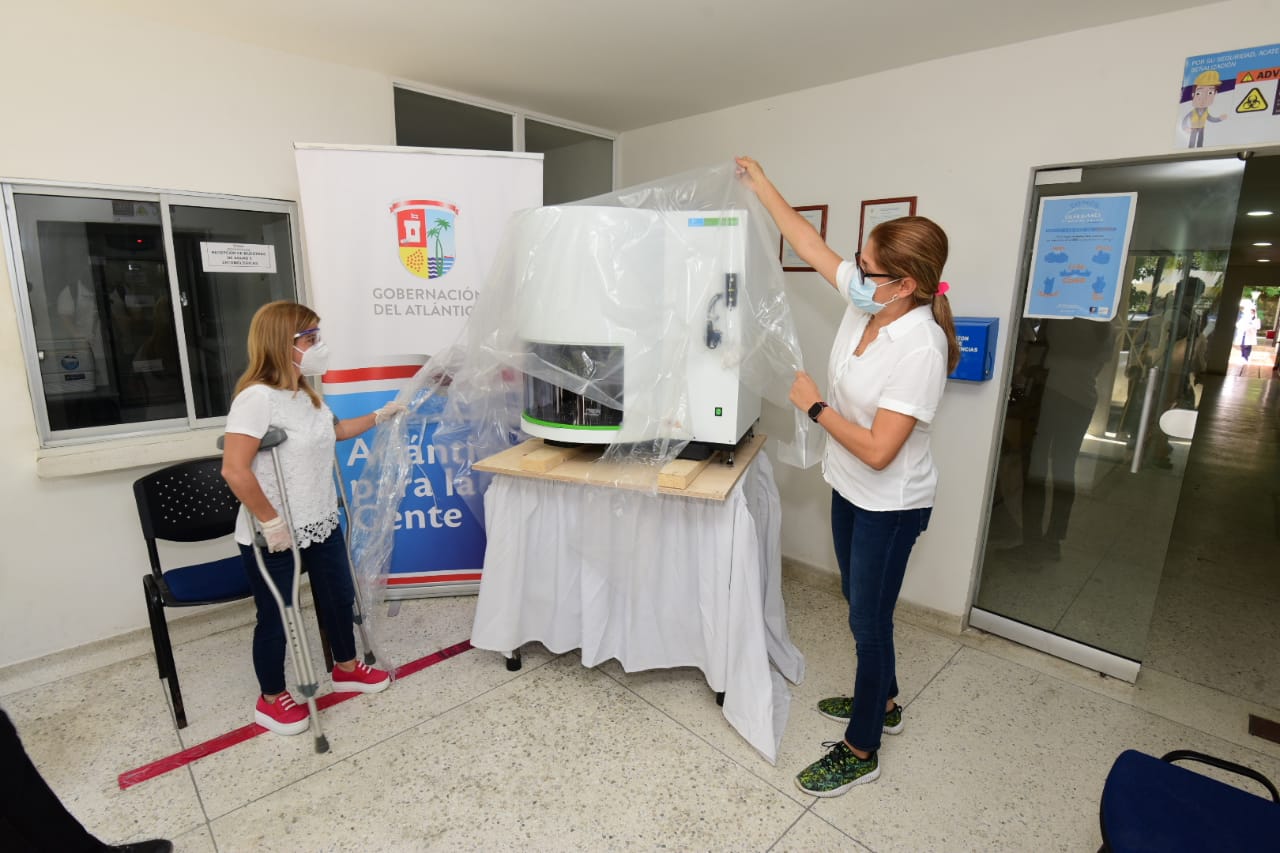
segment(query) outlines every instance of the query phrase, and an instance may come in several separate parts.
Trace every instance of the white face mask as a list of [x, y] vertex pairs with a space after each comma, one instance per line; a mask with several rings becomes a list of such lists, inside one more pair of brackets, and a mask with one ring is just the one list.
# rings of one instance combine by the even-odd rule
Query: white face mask
[[319, 341], [306, 350], [302, 350], [295, 345], [294, 349], [302, 354], [298, 364], [301, 375], [306, 376], [319, 376], [325, 373], [328, 367], [330, 354], [327, 344], [323, 341]]

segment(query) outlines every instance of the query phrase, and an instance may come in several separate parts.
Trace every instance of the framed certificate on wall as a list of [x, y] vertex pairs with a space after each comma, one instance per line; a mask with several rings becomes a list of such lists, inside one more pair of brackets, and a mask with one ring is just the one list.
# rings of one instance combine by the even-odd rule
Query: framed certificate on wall
[[862, 250], [866, 236], [880, 223], [905, 216], [914, 215], [916, 210], [917, 197], [911, 197], [889, 198], [863, 201], [861, 205], [861, 215], [857, 251]]
[[[828, 205], [795, 206], [794, 208], [804, 219], [810, 223], [824, 240], [826, 239], [828, 209]], [[807, 264], [795, 251], [783, 236], [780, 242], [780, 259], [783, 271], [813, 271], [812, 267]]]

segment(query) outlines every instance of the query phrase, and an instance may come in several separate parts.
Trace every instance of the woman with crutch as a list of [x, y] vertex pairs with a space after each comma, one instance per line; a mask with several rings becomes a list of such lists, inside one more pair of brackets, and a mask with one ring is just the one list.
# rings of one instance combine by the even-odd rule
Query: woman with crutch
[[[291, 548], [296, 547], [309, 576], [318, 617], [328, 636], [335, 662], [331, 675], [334, 692], [378, 692], [390, 685], [389, 674], [357, 660], [352, 611], [355, 595], [346, 546], [339, 524], [333, 468], [335, 442], [352, 438], [404, 411], [404, 406], [393, 402], [359, 417], [336, 421], [330, 409], [303, 378], [324, 374], [329, 352], [321, 339], [318, 316], [306, 305], [280, 300], [261, 307], [252, 318], [248, 339], [249, 366], [238, 381], [226, 421], [222, 475], [243, 506], [235, 534], [257, 607], [257, 621], [253, 638], [253, 662], [261, 693], [255, 706], [255, 722], [274, 733], [294, 736], [309, 726], [309, 708], [296, 702], [285, 688], [284, 662], [286, 635], [279, 606], [259, 570], [252, 541], [257, 527], [266, 543], [265, 565], [285, 604], [289, 604], [294, 566]], [[275, 448], [283, 473], [284, 505], [271, 453], [259, 453], [264, 435], [271, 428], [282, 428], [287, 438]]]

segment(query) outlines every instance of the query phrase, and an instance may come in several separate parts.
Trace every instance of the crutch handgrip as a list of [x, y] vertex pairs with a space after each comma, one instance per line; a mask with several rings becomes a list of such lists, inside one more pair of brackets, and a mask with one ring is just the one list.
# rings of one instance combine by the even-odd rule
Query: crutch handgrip
[[[277, 427], [269, 427], [262, 437], [259, 450], [261, 451], [268, 450], [281, 444], [287, 439], [287, 433], [283, 428]], [[216, 443], [217, 449], [224, 450], [225, 434], [218, 436]]]
[[268, 450], [281, 444], [287, 439], [287, 433], [283, 428], [277, 427], [269, 427], [262, 437], [259, 450]]

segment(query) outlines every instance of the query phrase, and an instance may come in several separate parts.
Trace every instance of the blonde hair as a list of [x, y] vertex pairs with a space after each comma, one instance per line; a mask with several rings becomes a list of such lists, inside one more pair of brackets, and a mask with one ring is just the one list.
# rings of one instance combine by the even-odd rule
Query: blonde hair
[[879, 263], [887, 272], [912, 278], [916, 283], [914, 298], [918, 304], [931, 304], [934, 318], [946, 335], [948, 352], [947, 363], [949, 372], [954, 370], [960, 360], [960, 348], [956, 336], [954, 320], [947, 296], [938, 292], [942, 270], [948, 257], [948, 240], [944, 231], [929, 218], [918, 216], [907, 216], [883, 222], [872, 230], [869, 239], [874, 239]]
[[247, 342], [248, 366], [237, 382], [234, 391], [236, 395], [250, 385], [261, 384], [278, 389], [303, 391], [318, 409], [321, 405], [320, 397], [310, 384], [300, 379], [293, 362], [294, 335], [319, 325], [319, 316], [307, 306], [295, 302], [280, 300], [263, 305], [252, 317]]

